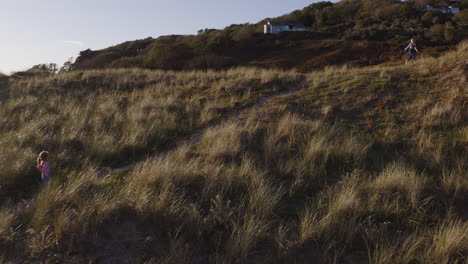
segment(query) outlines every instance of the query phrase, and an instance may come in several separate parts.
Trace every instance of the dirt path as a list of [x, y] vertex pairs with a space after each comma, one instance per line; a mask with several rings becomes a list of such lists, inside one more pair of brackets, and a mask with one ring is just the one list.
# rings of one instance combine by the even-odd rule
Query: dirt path
[[[175, 152], [180, 146], [187, 145], [193, 145], [199, 143], [203, 134], [207, 130], [212, 129], [218, 127], [224, 123], [229, 121], [234, 120], [244, 115], [254, 109], [262, 106], [266, 104], [272, 100], [277, 98], [287, 96], [296, 92], [304, 88], [305, 83], [300, 83], [299, 85], [287, 90], [261, 98], [258, 102], [251, 106], [231, 114], [225, 119], [216, 124], [207, 127], [196, 131], [186, 140], [174, 147], [168, 150], [158, 154], [151, 159], [159, 158], [167, 156]], [[106, 169], [99, 171], [96, 175], [97, 178], [102, 178], [111, 176], [119, 173], [126, 172], [131, 170], [144, 161], [141, 161], [125, 166], [119, 168], [111, 169]]]

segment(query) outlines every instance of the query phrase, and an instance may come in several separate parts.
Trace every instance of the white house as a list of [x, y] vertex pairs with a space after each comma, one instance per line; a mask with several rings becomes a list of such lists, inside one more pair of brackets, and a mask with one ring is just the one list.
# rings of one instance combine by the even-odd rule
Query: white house
[[264, 25], [264, 33], [267, 34], [278, 34], [285, 31], [306, 31], [306, 28], [303, 24], [297, 23], [274, 22], [268, 21], [268, 23]]
[[458, 13], [459, 13], [460, 10], [459, 7], [450, 6], [446, 7], [435, 7], [428, 5], [427, 5], [425, 9], [427, 11], [439, 11], [445, 14], [450, 14], [454, 15]]

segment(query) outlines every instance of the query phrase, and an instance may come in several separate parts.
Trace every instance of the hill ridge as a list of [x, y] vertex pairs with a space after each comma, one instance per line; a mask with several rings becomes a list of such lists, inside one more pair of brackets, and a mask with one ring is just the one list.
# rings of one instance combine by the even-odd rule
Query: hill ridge
[[[420, 47], [426, 55], [437, 56], [451, 48], [467, 35], [466, 8], [468, 3], [460, 2], [461, 13], [453, 16], [434, 11], [425, 11], [424, 1], [358, 0], [345, 0], [334, 4], [329, 2], [319, 2], [281, 17], [263, 20], [254, 24], [231, 25], [222, 30], [207, 29], [199, 31], [198, 35], [185, 36], [181, 35], [163, 36], [156, 39], [150, 38], [134, 41], [130, 41], [98, 51], [86, 50], [81, 52], [72, 67], [76, 69], [125, 68], [137, 67], [141, 68], [175, 70], [206, 69], [220, 69], [232, 67], [253, 65], [258, 67], [292, 69], [302, 72], [309, 72], [328, 65], [347, 64], [359, 66], [380, 64], [384, 62], [401, 60], [401, 52], [411, 37], [416, 38]], [[310, 28], [308, 32], [284, 32], [278, 35], [263, 34], [263, 25], [267, 20], [297, 22], [301, 22]]]

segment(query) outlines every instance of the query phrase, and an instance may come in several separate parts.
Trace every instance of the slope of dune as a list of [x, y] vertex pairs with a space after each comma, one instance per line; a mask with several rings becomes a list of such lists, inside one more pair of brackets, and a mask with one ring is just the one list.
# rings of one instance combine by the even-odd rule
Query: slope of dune
[[[10, 77], [6, 88], [7, 94], [0, 110], [0, 157], [5, 164], [0, 171], [0, 263], [347, 263], [463, 263], [467, 261], [468, 230], [466, 196], [468, 189], [468, 148], [467, 106], [468, 43], [462, 42], [457, 49], [436, 58], [425, 57], [410, 65], [380, 65], [360, 68], [334, 66], [304, 74], [286, 71], [239, 68], [223, 71], [152, 71], [139, 69], [76, 71], [39, 77]], [[52, 182], [46, 187], [41, 184], [34, 166], [36, 153], [44, 149], [50, 150], [54, 172]], [[94, 177], [103, 168], [118, 168], [134, 163], [133, 169], [101, 178]]]

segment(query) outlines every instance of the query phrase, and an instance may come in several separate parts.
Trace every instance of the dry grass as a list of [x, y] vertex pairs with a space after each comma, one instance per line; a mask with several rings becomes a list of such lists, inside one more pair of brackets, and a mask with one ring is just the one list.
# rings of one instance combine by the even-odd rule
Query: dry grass
[[466, 157], [461, 157], [461, 159], [465, 158], [464, 161], [460, 160], [457, 168], [450, 170], [444, 170], [442, 176], [442, 190], [448, 195], [462, 200], [466, 197], [466, 193], [468, 190], [468, 171], [463, 163], [466, 162]]
[[301, 80], [299, 75], [249, 69], [237, 69], [218, 73], [210, 72], [205, 73], [197, 72], [180, 73], [155, 71], [127, 70], [78, 72], [42, 78], [12, 80], [10, 87], [10, 97], [0, 111], [3, 122], [0, 126], [2, 157], [13, 160], [12, 165], [0, 172], [3, 187], [0, 192], [7, 192], [19, 183], [31, 181], [34, 171], [29, 165], [34, 158], [34, 153], [46, 148], [53, 154], [51, 158], [58, 176], [64, 170], [92, 165], [99, 166], [117, 166], [144, 158], [149, 154], [155, 154], [173, 146], [187, 135], [228, 115], [230, 111], [244, 108], [257, 102], [262, 97], [293, 86]]
[[353, 239], [359, 229], [356, 217], [360, 208], [359, 181], [357, 174], [352, 174], [341, 181], [334, 187], [326, 190], [310, 203], [300, 215], [299, 229], [300, 243], [304, 243], [311, 239], [320, 241], [322, 243], [330, 245], [336, 243], [348, 243]]
[[15, 217], [14, 213], [9, 210], [3, 210], [1, 211], [0, 212], [0, 236], [4, 237], [8, 237], [7, 236], [10, 230], [10, 228]]
[[458, 219], [448, 219], [438, 225], [432, 234], [432, 240], [430, 246], [430, 250], [427, 254], [427, 261], [434, 263], [455, 263], [465, 257], [468, 250], [468, 224], [466, 221], [462, 221]]
[[[253, 69], [235, 69], [218, 72], [177, 72], [122, 70], [75, 72], [42, 78], [15, 80], [10, 81], [10, 96], [0, 110], [0, 136], [1, 158], [10, 162], [0, 173], [0, 262], [54, 262], [73, 263], [106, 262], [167, 263], [303, 263], [313, 261], [320, 263], [462, 263], [467, 261], [466, 182], [466, 127], [459, 97], [449, 86], [431, 86], [431, 92], [416, 89], [453, 73], [442, 69], [467, 56], [464, 44], [459, 49], [440, 59], [422, 59], [413, 66], [380, 66], [364, 68], [331, 67], [304, 77], [295, 73]], [[34, 163], [35, 153], [44, 148], [51, 151], [54, 177], [50, 185], [43, 187], [38, 183]], [[306, 78], [306, 87], [299, 92], [272, 100], [237, 117], [235, 113], [248, 108], [265, 96], [301, 86]], [[103, 166], [119, 166], [139, 161], [133, 170], [102, 179], [95, 178], [96, 171]], [[203, 131], [199, 141], [181, 146], [163, 156], [158, 154], [177, 145], [199, 130]], [[442, 70], [434, 78], [431, 67]]]
[[366, 245], [368, 249], [368, 262], [372, 264], [410, 263], [413, 263], [419, 259], [421, 253], [420, 251], [424, 244], [424, 240], [421, 236], [415, 235], [411, 235], [407, 237], [401, 237], [391, 240], [387, 238], [388, 235], [381, 231], [373, 233], [366, 233]]
[[369, 185], [373, 192], [375, 192], [375, 198], [376, 202], [383, 196], [387, 195], [392, 196], [395, 200], [394, 194], [402, 194], [405, 200], [409, 201], [412, 207], [416, 207], [420, 198], [420, 194], [425, 186], [425, 179], [417, 174], [417, 172], [413, 169], [400, 162], [391, 164], [383, 170], [383, 172], [374, 179]]

